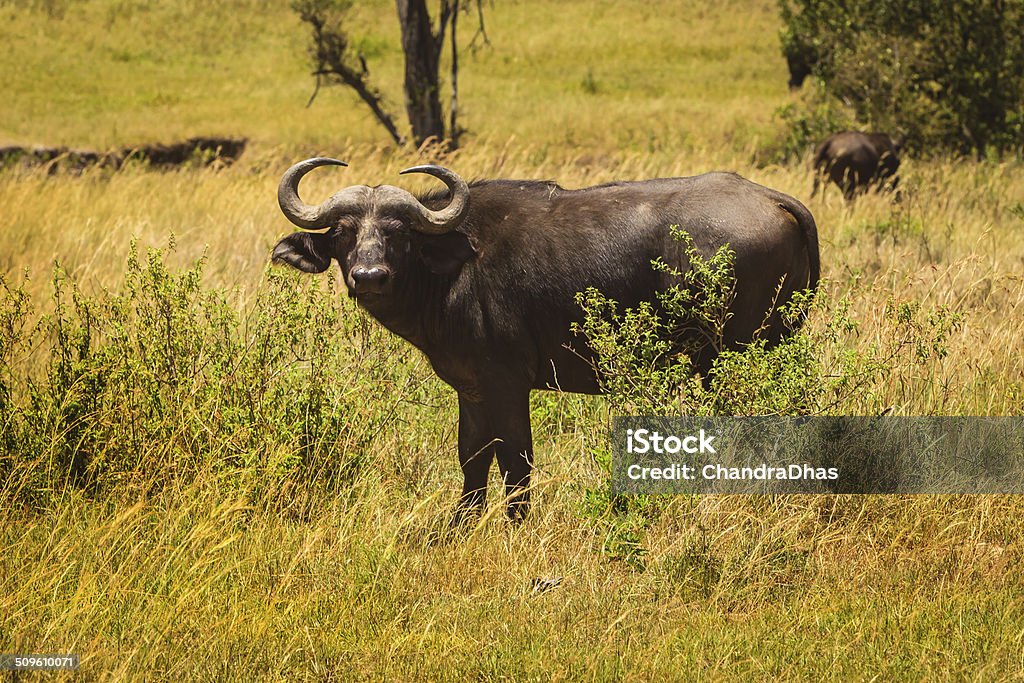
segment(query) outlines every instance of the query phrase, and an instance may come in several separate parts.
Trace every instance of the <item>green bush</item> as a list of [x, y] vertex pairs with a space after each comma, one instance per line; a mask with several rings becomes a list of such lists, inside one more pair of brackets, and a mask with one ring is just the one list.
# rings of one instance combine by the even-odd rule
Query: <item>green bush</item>
[[804, 60], [828, 96], [851, 107], [862, 127], [903, 135], [908, 146], [919, 153], [944, 150], [980, 156], [1022, 149], [1024, 145], [1024, 7], [1020, 0], [831, 0], [780, 0], [782, 53], [790, 60]]
[[284, 269], [268, 268], [263, 284], [246, 307], [233, 300], [237, 293], [202, 286], [203, 259], [178, 273], [167, 268], [164, 251], [154, 250], [140, 260], [133, 244], [122, 288], [86, 297], [58, 266], [53, 275], [53, 312], [31, 325], [32, 303], [23, 290], [3, 281], [0, 291], [0, 469], [8, 479], [0, 482], [0, 496], [27, 504], [45, 503], [50, 495], [69, 485], [93, 493], [124, 485], [150, 490], [212, 470], [262, 494], [283, 495], [298, 484], [310, 490], [338, 490], [356, 477], [376, 437], [402, 416], [402, 405], [429, 372], [406, 345], [368, 321], [328, 278], [308, 280]]
[[800, 160], [821, 141], [834, 132], [858, 128], [854, 113], [839, 101], [826, 95], [818, 84], [814, 83], [801, 94], [799, 101], [782, 106], [774, 111], [774, 118], [780, 125], [780, 130], [775, 139], [758, 149], [753, 162], [763, 167], [769, 164], [791, 164]]
[[[773, 346], [758, 338], [738, 350], [724, 348], [721, 339], [735, 292], [734, 255], [726, 246], [707, 259], [697, 251], [689, 234], [673, 227], [673, 236], [682, 242], [690, 264], [685, 272], [674, 271], [658, 260], [651, 267], [672, 274], [678, 282], [658, 295], [656, 304], [618, 311], [618, 304], [592, 288], [576, 295], [585, 317], [573, 330], [583, 336], [596, 354], [596, 367], [601, 387], [608, 396], [613, 413], [621, 415], [787, 415], [828, 414], [849, 405], [851, 397], [879, 377], [907, 364], [920, 365], [943, 355], [948, 335], [962, 323], [962, 315], [946, 308], [926, 309], [916, 302], [891, 300], [885, 310], [887, 328], [881, 342], [864, 349], [853, 343], [859, 324], [848, 315], [855, 291], [841, 298], [830, 297], [827, 281], [818, 293], [800, 292], [781, 310], [795, 331]], [[718, 354], [706, 378], [695, 377], [692, 357], [710, 345]], [[682, 334], [702, 341], [680, 347], [667, 341]], [[813, 324], [799, 325], [810, 314]]]
[[[860, 325], [848, 315], [855, 291], [839, 299], [830, 296], [826, 282], [819, 293], [799, 292], [783, 310], [795, 331], [776, 345], [757, 338], [741, 349], [725, 349], [720, 341], [735, 291], [734, 255], [726, 246], [707, 259], [698, 252], [688, 234], [673, 227], [673, 235], [682, 242], [691, 266], [684, 272], [674, 271], [658, 260], [651, 267], [674, 275], [677, 283], [658, 296], [656, 304], [625, 310], [593, 288], [576, 295], [585, 317], [574, 329], [591, 345], [601, 388], [607, 394], [612, 415], [703, 416], [840, 414], [866, 402], [868, 388], [884, 377], [923, 367], [944, 355], [949, 334], [961, 325], [962, 315], [946, 308], [926, 309], [916, 302], [891, 300], [886, 305], [884, 332], [879, 342], [864, 348], [854, 342]], [[589, 437], [596, 462], [609, 476], [601, 486], [586, 491], [582, 513], [597, 526], [604, 555], [642, 569], [645, 565], [643, 540], [646, 530], [658, 520], [670, 497], [612, 495], [610, 487], [611, 461], [603, 442], [605, 435], [596, 432]], [[719, 353], [706, 378], [695, 376], [692, 358], [709, 344]], [[685, 329], [704, 341], [680, 347], [666, 341]], [[812, 319], [804, 327], [797, 324], [810, 314]]]

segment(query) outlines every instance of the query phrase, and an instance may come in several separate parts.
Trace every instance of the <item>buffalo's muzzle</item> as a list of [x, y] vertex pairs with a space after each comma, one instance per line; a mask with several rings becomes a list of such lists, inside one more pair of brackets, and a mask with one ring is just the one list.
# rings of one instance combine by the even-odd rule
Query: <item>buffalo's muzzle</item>
[[354, 289], [357, 294], [376, 294], [382, 292], [390, 277], [390, 271], [386, 268], [379, 266], [366, 267], [358, 266], [352, 269], [350, 273], [352, 281], [354, 285]]

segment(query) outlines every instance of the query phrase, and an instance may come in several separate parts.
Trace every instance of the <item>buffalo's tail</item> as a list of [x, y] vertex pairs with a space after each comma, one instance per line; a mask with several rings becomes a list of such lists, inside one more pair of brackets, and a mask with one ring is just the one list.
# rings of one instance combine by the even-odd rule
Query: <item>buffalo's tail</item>
[[813, 291], [817, 289], [820, 278], [820, 258], [818, 234], [816, 223], [811, 213], [802, 203], [788, 196], [785, 201], [780, 201], [779, 205], [785, 210], [795, 217], [803, 236], [808, 256], [809, 270], [809, 279], [807, 288]]

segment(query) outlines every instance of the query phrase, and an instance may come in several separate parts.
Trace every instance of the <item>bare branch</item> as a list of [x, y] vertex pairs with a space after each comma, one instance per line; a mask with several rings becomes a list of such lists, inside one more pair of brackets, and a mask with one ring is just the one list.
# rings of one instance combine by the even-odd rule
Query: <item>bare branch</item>
[[460, 132], [457, 121], [458, 111], [458, 53], [456, 32], [458, 15], [460, 7], [459, 0], [454, 0], [452, 9], [451, 20], [451, 93], [449, 119], [449, 131], [450, 145], [452, 149], [457, 149], [459, 145], [459, 136]]
[[[453, 13], [453, 5], [446, 0], [441, 0], [440, 7], [438, 25], [436, 32], [434, 34], [436, 51], [439, 55], [443, 45], [446, 28]], [[454, 0], [454, 7], [458, 7], [458, 0]]]
[[364, 58], [359, 54], [359, 68], [351, 64], [348, 48], [348, 37], [337, 21], [338, 26], [328, 26], [327, 7], [322, 3], [296, 3], [292, 5], [302, 21], [310, 25], [312, 32], [313, 44], [310, 49], [316, 65], [312, 73], [316, 78], [315, 89], [306, 106], [311, 106], [320, 89], [324, 76], [352, 88], [367, 105], [398, 146], [405, 144], [404, 137], [399, 133], [392, 117], [384, 108], [383, 96], [368, 83], [369, 72]]
[[306, 104], [305, 108], [310, 108], [319, 92], [321, 85], [321, 74], [319, 71], [315, 73], [316, 77], [315, 86], [314, 90]]
[[[475, 4], [477, 11], [478, 25], [475, 33], [468, 46], [470, 50], [474, 52], [482, 46], [490, 46], [491, 44], [489, 37], [487, 34], [484, 19], [483, 4], [483, 0], [476, 0]], [[477, 39], [481, 39], [481, 45], [477, 45]]]

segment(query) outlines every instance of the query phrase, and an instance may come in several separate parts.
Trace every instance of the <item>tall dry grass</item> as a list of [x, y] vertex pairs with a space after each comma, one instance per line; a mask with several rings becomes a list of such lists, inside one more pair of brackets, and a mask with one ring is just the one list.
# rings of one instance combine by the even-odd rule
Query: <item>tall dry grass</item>
[[[94, 500], [67, 490], [44, 512], [5, 512], [0, 570], [0, 646], [5, 651], [75, 651], [82, 655], [85, 676], [109, 679], [456, 679], [720, 677], [1000, 679], [1021, 675], [1020, 502], [1014, 497], [872, 497], [676, 500], [657, 515], [630, 526], [584, 504], [606, 475], [593, 460], [594, 433], [607, 419], [600, 399], [539, 394], [533, 398], [539, 481], [535, 512], [522, 528], [507, 527], [498, 504], [469, 536], [448, 539], [443, 532], [458, 480], [450, 393], [420, 367], [433, 397], [376, 437], [360, 475], [342, 497], [292, 487], [269, 500], [211, 471], [147, 496], [139, 485]], [[947, 353], [923, 366], [904, 362], [841, 408], [849, 414], [873, 413], [891, 405], [901, 414], [1020, 414], [1022, 390], [1022, 223], [1010, 203], [1022, 190], [1018, 164], [908, 163], [902, 203], [871, 195], [847, 206], [834, 191], [808, 202], [820, 225], [827, 291], [852, 297], [851, 316], [862, 324], [853, 345], [883, 344], [893, 331], [885, 312], [900, 301], [962, 313], [964, 325], [945, 341]], [[117, 287], [130, 236], [158, 245], [174, 232], [181, 263], [207, 252], [207, 285], [239, 288], [241, 307], [258, 289], [272, 241], [290, 230], [273, 206], [274, 188], [286, 155], [273, 152], [268, 162], [221, 171], [144, 172], [52, 178], [32, 173], [0, 176], [0, 199], [14, 228], [2, 234], [7, 273], [32, 272], [28, 290], [44, 298], [50, 262], [58, 257], [85, 290]], [[576, 187], [616, 178], [687, 173], [688, 160], [667, 163], [632, 153], [595, 169], [574, 150], [534, 165], [527, 151], [510, 146], [462, 151], [446, 162], [468, 176], [552, 177]], [[312, 176], [303, 194], [316, 201], [348, 182], [389, 182], [408, 160], [368, 148], [347, 150], [351, 168]], [[804, 197], [810, 180], [804, 168], [752, 168], [735, 158], [708, 156], [703, 165], [735, 168], [761, 182]], [[533, 596], [530, 581], [543, 576], [564, 577], [557, 589]]]

